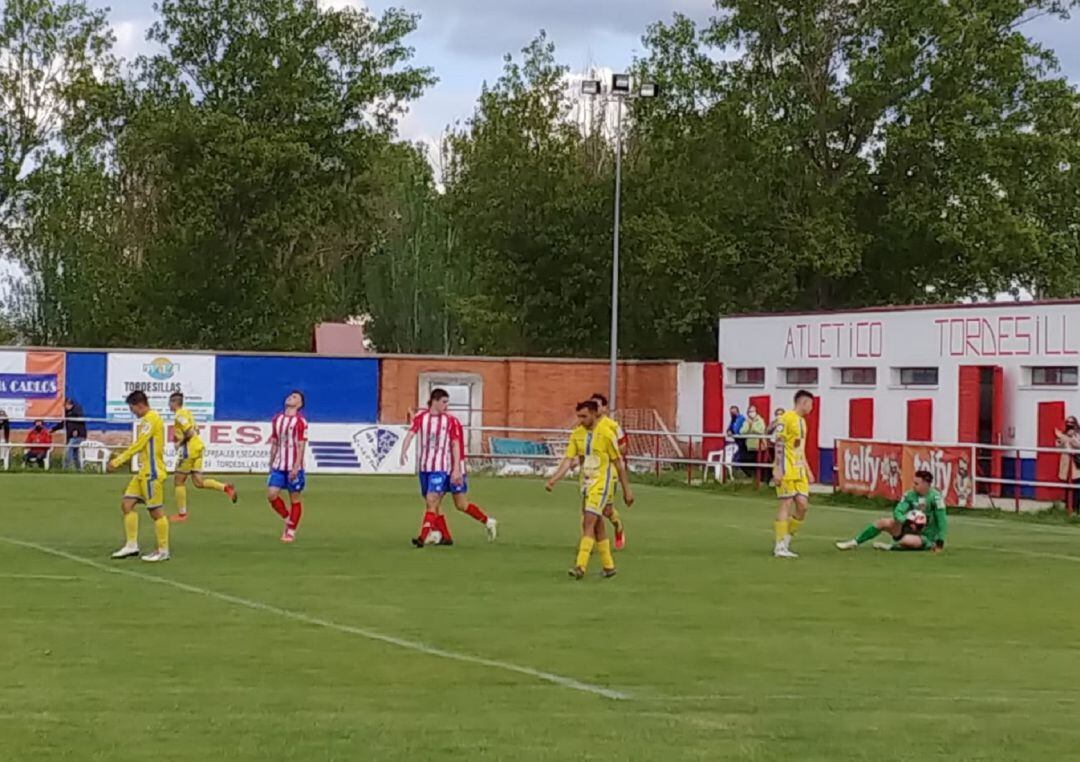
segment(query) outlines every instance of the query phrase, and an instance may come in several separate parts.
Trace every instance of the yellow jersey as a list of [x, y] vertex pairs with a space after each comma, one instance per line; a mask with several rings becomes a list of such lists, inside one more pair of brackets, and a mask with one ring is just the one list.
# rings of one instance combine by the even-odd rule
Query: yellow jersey
[[202, 444], [199, 434], [199, 428], [191, 412], [185, 408], [180, 408], [175, 414], [173, 429], [173, 437], [178, 447], [187, 442], [190, 449], [195, 449], [195, 446]]
[[581, 472], [581, 480], [584, 488], [599, 484], [610, 485], [613, 477], [615, 463], [621, 456], [618, 446], [608, 427], [601, 427], [598, 422], [591, 431], [580, 425], [571, 432], [565, 457], [582, 459]]
[[117, 467], [129, 462], [135, 455], [139, 455], [139, 476], [152, 480], [162, 479], [168, 474], [164, 458], [164, 447], [166, 442], [164, 421], [157, 412], [150, 410], [138, 422], [136, 439], [129, 447], [113, 460]]
[[780, 471], [780, 478], [786, 480], [807, 479], [809, 474], [805, 455], [806, 427], [805, 419], [793, 410], [787, 410], [781, 416], [775, 430], [775, 438], [777, 450], [776, 460]]
[[619, 423], [609, 416], [605, 415], [599, 418], [596, 425], [596, 430], [606, 430], [621, 450], [625, 446], [627, 439], [626, 435]]

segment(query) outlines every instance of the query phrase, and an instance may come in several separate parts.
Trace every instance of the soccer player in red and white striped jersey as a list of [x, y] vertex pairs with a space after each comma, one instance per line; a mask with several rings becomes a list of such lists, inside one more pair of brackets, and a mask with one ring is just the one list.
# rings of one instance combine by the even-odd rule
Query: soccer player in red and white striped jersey
[[497, 521], [467, 499], [468, 485], [466, 476], [464, 434], [461, 422], [447, 411], [449, 404], [449, 395], [444, 389], [434, 389], [427, 410], [420, 412], [413, 420], [402, 447], [401, 461], [403, 466], [414, 439], [419, 441], [419, 469], [420, 489], [425, 502], [425, 511], [419, 535], [411, 541], [418, 549], [426, 544], [432, 531], [438, 531], [443, 538], [439, 544], [452, 545], [453, 540], [441, 508], [443, 496], [450, 491], [456, 508], [484, 525], [490, 542], [497, 537]]
[[[268, 480], [267, 498], [272, 508], [285, 522], [281, 542], [294, 543], [296, 531], [302, 515], [302, 493], [305, 487], [304, 459], [306, 451], [308, 424], [302, 413], [305, 401], [303, 392], [293, 391], [285, 399], [284, 410], [272, 419], [270, 441], [270, 472]], [[283, 489], [289, 493], [291, 506], [287, 509], [280, 495]]]

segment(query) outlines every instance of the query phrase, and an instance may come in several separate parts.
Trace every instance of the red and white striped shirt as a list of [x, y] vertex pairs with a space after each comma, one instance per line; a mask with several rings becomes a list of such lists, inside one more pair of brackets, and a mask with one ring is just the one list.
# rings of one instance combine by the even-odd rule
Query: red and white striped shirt
[[454, 416], [449, 414], [434, 414], [426, 410], [416, 415], [412, 422], [411, 431], [416, 434], [419, 441], [419, 472], [451, 472], [453, 466], [452, 447], [457, 447], [462, 459], [462, 469], [464, 473], [464, 440], [462, 423]]
[[270, 442], [277, 444], [277, 449], [271, 464], [271, 470], [289, 471], [304, 469], [304, 464], [300, 460], [300, 443], [307, 441], [307, 433], [308, 425], [303, 415], [298, 412], [294, 417], [281, 412], [272, 419]]

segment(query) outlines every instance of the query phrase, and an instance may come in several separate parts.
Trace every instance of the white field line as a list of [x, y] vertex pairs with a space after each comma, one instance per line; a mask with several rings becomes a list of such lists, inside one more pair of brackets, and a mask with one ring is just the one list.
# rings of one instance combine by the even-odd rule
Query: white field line
[[440, 658], [487, 667], [530, 677], [565, 688], [616, 700], [629, 700], [633, 697], [628, 693], [517, 664], [438, 648], [416, 641], [396, 637], [368, 629], [342, 624], [260, 602], [161, 577], [134, 571], [130, 569], [102, 563], [41, 544], [0, 536], [0, 542], [36, 551], [84, 565], [104, 572], [133, 578], [144, 582], [161, 585], [309, 625], [347, 634]]

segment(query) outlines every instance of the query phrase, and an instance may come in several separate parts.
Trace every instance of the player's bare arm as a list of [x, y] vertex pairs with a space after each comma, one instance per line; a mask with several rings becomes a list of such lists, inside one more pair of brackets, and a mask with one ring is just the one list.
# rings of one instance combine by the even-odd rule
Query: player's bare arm
[[620, 484], [622, 488], [624, 503], [627, 508], [631, 507], [635, 500], [629, 480], [629, 473], [624, 458], [620, 457], [614, 461], [614, 466], [616, 470]]
[[278, 453], [279, 445], [278, 440], [275, 438], [270, 441], [270, 450], [268, 467], [272, 470], [274, 467], [274, 463]]
[[400, 465], [403, 466], [406, 464], [408, 454], [415, 437], [415, 431], [409, 430], [406, 435], [402, 445], [400, 460]]
[[463, 450], [464, 445], [463, 440], [451, 440], [451, 482], [456, 485], [460, 485], [463, 479], [462, 464], [464, 455]]
[[307, 442], [305, 441], [299, 441], [297, 449], [297, 456], [296, 461], [289, 473], [290, 480], [296, 480], [302, 467], [302, 465], [305, 461], [306, 448]]
[[545, 487], [548, 492], [552, 492], [555, 486], [571, 469], [574, 465], [574, 458], [563, 458], [552, 477], [547, 482]]

